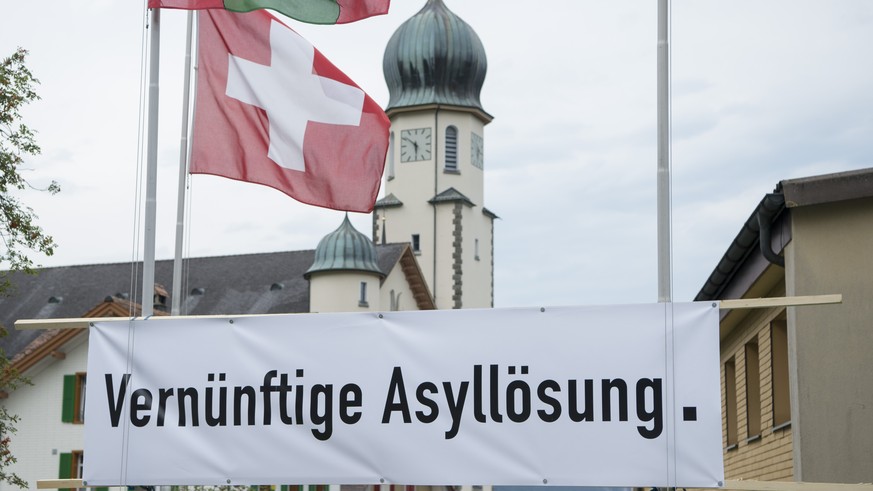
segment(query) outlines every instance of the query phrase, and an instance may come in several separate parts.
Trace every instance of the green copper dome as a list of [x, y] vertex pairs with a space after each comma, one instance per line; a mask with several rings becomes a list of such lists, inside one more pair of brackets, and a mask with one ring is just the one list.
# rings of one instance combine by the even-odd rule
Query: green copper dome
[[327, 271], [355, 271], [372, 272], [384, 276], [377, 263], [377, 256], [375, 246], [369, 238], [354, 228], [346, 215], [339, 228], [322, 238], [315, 251], [315, 259], [312, 265], [304, 275], [308, 279], [312, 273]]
[[480, 93], [485, 78], [487, 66], [485, 51], [479, 38], [471, 27], [448, 9], [441, 0], [428, 0], [423, 8], [399, 27], [388, 42], [383, 59], [383, 71], [391, 96], [386, 110], [429, 104], [441, 104], [474, 108], [484, 112], [480, 100]]

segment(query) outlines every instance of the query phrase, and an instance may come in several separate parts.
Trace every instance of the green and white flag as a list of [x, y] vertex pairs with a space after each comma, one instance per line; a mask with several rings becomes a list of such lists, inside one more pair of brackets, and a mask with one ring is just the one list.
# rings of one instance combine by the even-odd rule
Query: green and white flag
[[259, 9], [270, 9], [297, 20], [304, 22], [316, 24], [340, 24], [353, 22], [376, 15], [386, 14], [391, 0], [148, 0], [149, 8], [164, 8], [190, 10], [215, 9], [224, 9], [237, 12], [247, 12]]

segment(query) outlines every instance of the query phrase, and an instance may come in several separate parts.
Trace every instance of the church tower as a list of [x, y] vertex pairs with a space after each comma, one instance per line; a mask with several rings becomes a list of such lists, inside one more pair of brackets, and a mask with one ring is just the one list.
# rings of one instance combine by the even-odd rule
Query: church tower
[[472, 28], [445, 6], [442, 0], [427, 0], [426, 5], [397, 29], [389, 41], [384, 54], [383, 69], [390, 96], [386, 112], [391, 121], [390, 145], [386, 165], [385, 197], [377, 202], [374, 213], [374, 239], [377, 243], [410, 242], [438, 309], [493, 307], [493, 223], [496, 216], [484, 207], [484, 128], [492, 119], [480, 103], [480, 93], [486, 74], [486, 56], [482, 43]]

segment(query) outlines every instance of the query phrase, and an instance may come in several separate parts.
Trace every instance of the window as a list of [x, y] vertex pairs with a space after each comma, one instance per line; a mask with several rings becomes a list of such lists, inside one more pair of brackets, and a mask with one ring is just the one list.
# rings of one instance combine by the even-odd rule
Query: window
[[[61, 453], [59, 456], [59, 468], [58, 477], [61, 479], [81, 479], [84, 462], [84, 453], [80, 450], [75, 450], [69, 453]], [[99, 487], [97, 488], [90, 488], [98, 491], [108, 491], [107, 487]], [[73, 491], [69, 488], [61, 488], [60, 491]], [[88, 488], [79, 488], [85, 491]]]
[[478, 261], [480, 260], [479, 249], [479, 239], [477, 238], [475, 239], [474, 240], [474, 258], [477, 262]]
[[400, 298], [403, 292], [397, 293], [392, 289], [390, 292], [390, 311], [400, 311]]
[[360, 288], [359, 307], [368, 307], [367, 296], [367, 283], [363, 281], [360, 284]]
[[734, 358], [732, 358], [724, 364], [725, 402], [726, 441], [727, 447], [729, 450], [737, 445], [737, 398], [736, 375], [736, 367]]
[[747, 439], [753, 439], [761, 436], [761, 406], [760, 383], [760, 371], [758, 341], [755, 339], [745, 344], [746, 392], [747, 437]]
[[412, 234], [411, 238], [412, 248], [412, 249], [415, 254], [420, 254], [421, 250], [420, 249], [420, 235], [418, 234]]
[[62, 422], [80, 424], [84, 423], [85, 392], [86, 382], [86, 375], [83, 371], [78, 373], [64, 376], [63, 385], [62, 412]]
[[772, 321], [770, 326], [771, 336], [771, 373], [772, 377], [771, 386], [773, 405], [773, 428], [780, 428], [788, 425], [791, 421], [789, 379], [788, 347], [787, 324], [783, 313], [783, 317]]
[[83, 471], [84, 459], [82, 451], [74, 451], [72, 454], [72, 463], [73, 467], [72, 472], [73, 473], [72, 477], [81, 479], [83, 475]]
[[457, 141], [458, 133], [457, 128], [453, 126], [446, 127], [445, 142], [445, 172], [458, 172], [457, 146]]

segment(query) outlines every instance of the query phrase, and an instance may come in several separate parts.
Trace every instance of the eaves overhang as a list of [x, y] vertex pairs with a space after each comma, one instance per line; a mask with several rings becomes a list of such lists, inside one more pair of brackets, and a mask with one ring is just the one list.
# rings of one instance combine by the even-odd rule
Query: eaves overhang
[[[721, 300], [727, 298], [739, 298], [725, 296], [725, 291], [745, 264], [755, 255], [763, 256], [761, 249], [761, 230], [759, 217], [766, 217], [772, 223], [782, 220], [781, 216], [786, 209], [784, 198], [777, 187], [776, 192], [765, 195], [746, 221], [694, 299], [696, 301]], [[790, 227], [786, 226], [781, 229], [783, 233], [778, 242], [778, 250], [772, 251], [779, 254], [790, 239]], [[772, 243], [765, 247], [773, 247]], [[766, 260], [761, 263], [767, 265]]]
[[471, 107], [447, 104], [420, 104], [397, 107], [390, 107], [385, 110], [386, 115], [392, 119], [399, 114], [411, 112], [422, 112], [451, 111], [471, 114], [478, 118], [485, 125], [493, 121], [494, 117], [482, 109], [475, 107]]

